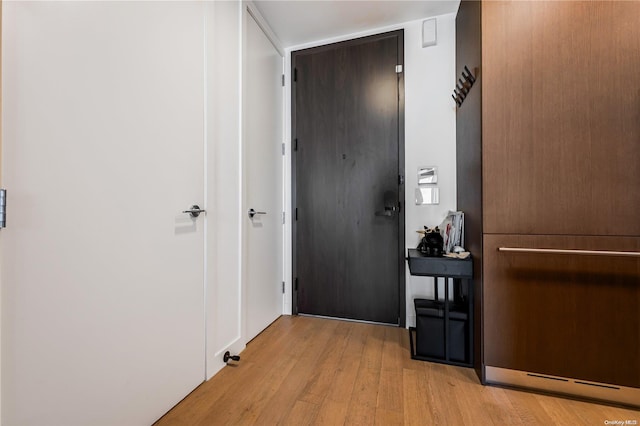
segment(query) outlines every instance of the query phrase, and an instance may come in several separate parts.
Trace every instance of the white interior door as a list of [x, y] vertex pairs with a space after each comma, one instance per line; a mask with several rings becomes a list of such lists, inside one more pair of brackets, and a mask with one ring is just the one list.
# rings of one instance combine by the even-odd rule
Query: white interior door
[[204, 379], [204, 337], [203, 268], [205, 214], [196, 219], [180, 212], [195, 204], [203, 205], [203, 74], [204, 64], [202, 4], [197, 2], [5, 2], [3, 13], [3, 183], [8, 192], [8, 220], [2, 236], [2, 425], [150, 425]]
[[282, 314], [283, 295], [282, 290], [282, 210], [282, 129], [283, 91], [281, 81], [283, 66], [282, 57], [250, 14], [245, 13], [246, 30], [244, 88], [244, 162], [245, 212], [253, 208], [258, 213], [252, 219], [245, 215], [245, 239], [244, 244], [246, 313], [245, 330], [246, 342], [253, 338]]

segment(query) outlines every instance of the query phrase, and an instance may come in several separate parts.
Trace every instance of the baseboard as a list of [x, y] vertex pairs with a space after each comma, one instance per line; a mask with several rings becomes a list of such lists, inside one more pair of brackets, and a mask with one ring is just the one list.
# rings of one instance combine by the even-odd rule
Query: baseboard
[[574, 397], [582, 398], [640, 408], [640, 388], [635, 388], [563, 377], [555, 376], [489, 366], [485, 366], [486, 383], [518, 387]]

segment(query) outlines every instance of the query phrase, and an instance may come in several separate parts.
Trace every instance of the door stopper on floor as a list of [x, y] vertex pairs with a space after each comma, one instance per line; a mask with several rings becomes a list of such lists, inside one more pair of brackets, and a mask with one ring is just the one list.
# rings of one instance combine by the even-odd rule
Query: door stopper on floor
[[227, 363], [231, 360], [236, 362], [240, 361], [240, 356], [238, 355], [231, 355], [229, 351], [226, 351], [223, 356], [223, 360], [226, 364]]

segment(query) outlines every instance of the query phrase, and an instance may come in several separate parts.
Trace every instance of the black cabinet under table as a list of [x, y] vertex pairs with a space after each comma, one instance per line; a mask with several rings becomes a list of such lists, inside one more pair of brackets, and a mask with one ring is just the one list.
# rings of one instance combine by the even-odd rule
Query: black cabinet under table
[[[407, 258], [411, 275], [434, 277], [434, 299], [415, 299], [416, 317], [416, 327], [409, 327], [411, 351], [411, 355], [413, 359], [438, 362], [469, 367], [473, 365], [473, 288], [472, 284], [473, 270], [471, 257], [464, 259], [441, 257], [427, 257], [415, 249], [409, 249]], [[440, 301], [438, 291], [438, 278], [444, 278], [444, 299]], [[448, 278], [453, 278], [453, 297], [450, 301]]]

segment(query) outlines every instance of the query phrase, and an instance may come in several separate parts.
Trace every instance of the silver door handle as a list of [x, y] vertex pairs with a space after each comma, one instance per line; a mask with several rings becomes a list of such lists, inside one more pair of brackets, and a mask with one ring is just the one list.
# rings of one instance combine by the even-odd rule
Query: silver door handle
[[640, 257], [640, 252], [636, 251], [616, 251], [594, 250], [563, 249], [553, 249], [523, 248], [503, 247], [499, 247], [497, 251], [504, 252], [538, 254], [548, 254], [571, 255], [580, 255], [603, 256]]
[[256, 211], [252, 208], [248, 210], [248, 215], [250, 219], [254, 219], [252, 218], [256, 215], [264, 215], [268, 214], [266, 212]]
[[201, 214], [199, 213], [204, 213], [207, 211], [203, 209], [202, 209], [197, 205], [192, 205], [190, 209], [188, 210], [183, 211], [182, 213], [188, 213], [192, 216], [190, 217], [196, 218]]

